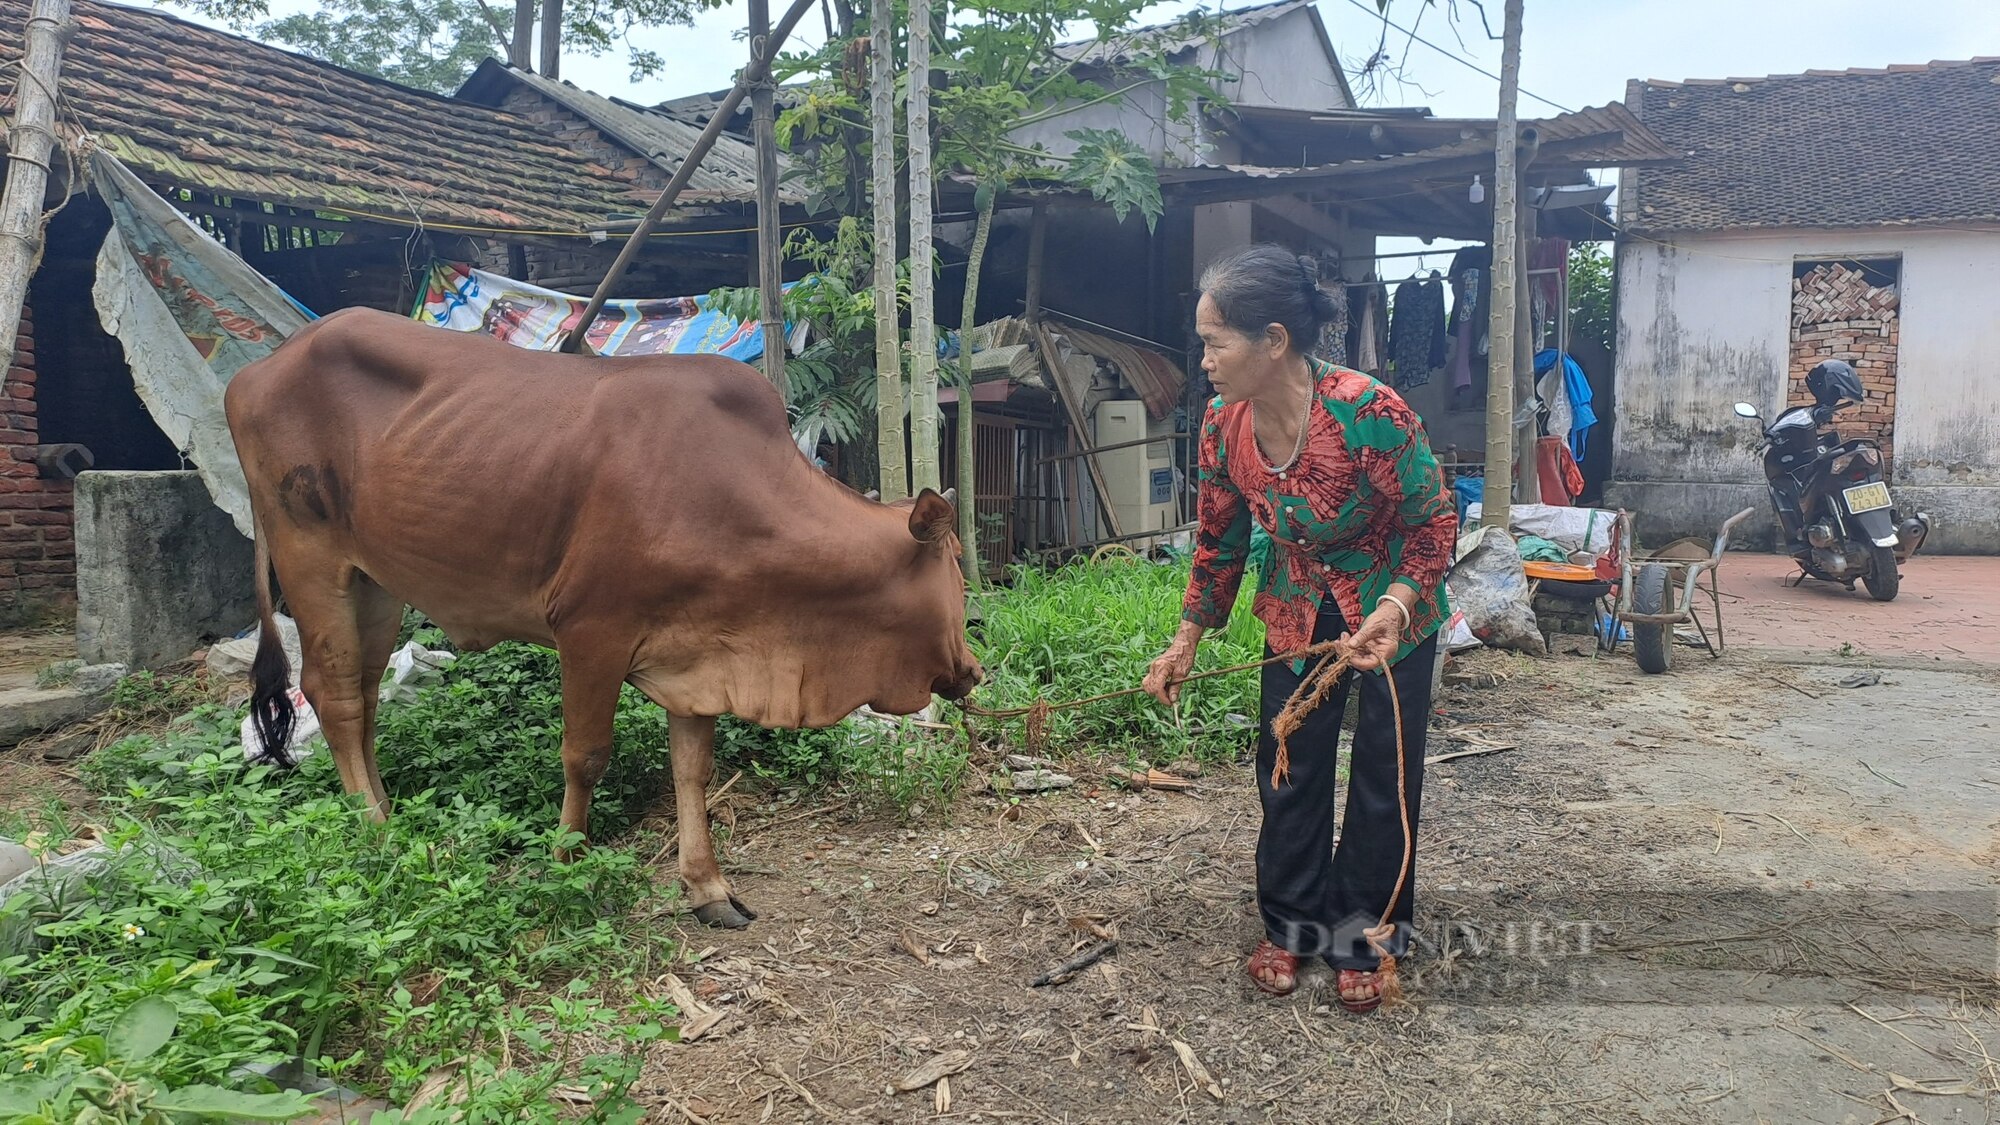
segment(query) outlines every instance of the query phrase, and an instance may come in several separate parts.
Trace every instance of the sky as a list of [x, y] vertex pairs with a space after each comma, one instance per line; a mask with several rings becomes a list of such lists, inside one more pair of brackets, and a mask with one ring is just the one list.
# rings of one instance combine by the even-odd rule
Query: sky
[[[1579, 0], [1525, 0], [1522, 89], [1572, 109], [1622, 99], [1628, 78], [1721, 78], [2000, 55], [2000, 0]], [[733, 36], [745, 15], [743, 3], [703, 15], [694, 27], [663, 29], [638, 39], [668, 60], [663, 75], [635, 84], [618, 56], [565, 58], [563, 77], [598, 92], [644, 102], [728, 86], [748, 48]], [[1392, 32], [1386, 48], [1402, 69], [1402, 85], [1386, 77], [1375, 90], [1356, 89], [1365, 105], [1425, 105], [1443, 116], [1491, 116], [1496, 112], [1498, 83], [1439, 52]], [[1428, 7], [1417, 0], [1393, 0], [1388, 18], [1416, 30], [1422, 37], [1497, 73], [1501, 44], [1487, 40], [1470, 0], [1457, 0], [1458, 20], [1454, 26], [1448, 0]], [[1381, 42], [1382, 25], [1371, 0], [1319, 0], [1318, 6], [1350, 76]], [[1169, 19], [1195, 6], [1180, 0], [1148, 10], [1148, 22]], [[805, 41], [817, 45], [825, 36], [816, 12], [800, 25]], [[1503, 0], [1484, 0], [1497, 34]], [[1523, 116], [1548, 110], [1547, 106], [1523, 96]]]

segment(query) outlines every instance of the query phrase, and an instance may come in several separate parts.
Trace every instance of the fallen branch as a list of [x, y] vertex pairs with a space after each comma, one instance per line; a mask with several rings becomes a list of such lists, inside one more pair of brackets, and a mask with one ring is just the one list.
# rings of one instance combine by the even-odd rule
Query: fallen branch
[[952, 1050], [934, 1056], [893, 1084], [894, 1092], [907, 1093], [928, 1087], [953, 1074], [961, 1073], [971, 1066], [973, 1055], [965, 1050]]
[[1507, 744], [1505, 745], [1482, 746], [1471, 749], [1430, 756], [1424, 759], [1425, 765], [1432, 765], [1456, 759], [1509, 751], [1519, 748], [1515, 745]]
[[1031, 988], [1065, 983], [1082, 970], [1091, 966], [1117, 948], [1116, 940], [1101, 940], [1070, 959], [1040, 975], [1031, 982]]

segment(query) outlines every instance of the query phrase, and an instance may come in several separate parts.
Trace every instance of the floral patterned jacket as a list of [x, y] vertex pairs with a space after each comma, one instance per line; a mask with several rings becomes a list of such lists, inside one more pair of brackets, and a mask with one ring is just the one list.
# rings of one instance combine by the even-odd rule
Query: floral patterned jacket
[[1306, 648], [1324, 597], [1331, 594], [1352, 629], [1395, 581], [1404, 579], [1419, 592], [1397, 661], [1440, 628], [1450, 614], [1442, 579], [1454, 559], [1457, 515], [1419, 417], [1393, 390], [1364, 373], [1313, 360], [1315, 389], [1303, 453], [1287, 472], [1275, 471], [1255, 443], [1251, 403], [1224, 405], [1219, 396], [1207, 409], [1200, 437], [1198, 523], [1193, 570], [1184, 602], [1183, 619], [1214, 629], [1225, 624], [1239, 588], [1249, 550], [1252, 520], [1273, 539], [1273, 559], [1255, 596], [1254, 613], [1267, 625], [1267, 642], [1275, 653]]

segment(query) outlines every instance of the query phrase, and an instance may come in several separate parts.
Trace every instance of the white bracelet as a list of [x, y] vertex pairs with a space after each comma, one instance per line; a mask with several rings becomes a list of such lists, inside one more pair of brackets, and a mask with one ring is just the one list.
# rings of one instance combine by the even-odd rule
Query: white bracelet
[[1413, 619], [1409, 608], [1399, 599], [1385, 593], [1378, 600], [1376, 604], [1377, 608], [1385, 602], [1391, 604], [1401, 613], [1403, 621], [1401, 633], [1407, 633], [1413, 625]]

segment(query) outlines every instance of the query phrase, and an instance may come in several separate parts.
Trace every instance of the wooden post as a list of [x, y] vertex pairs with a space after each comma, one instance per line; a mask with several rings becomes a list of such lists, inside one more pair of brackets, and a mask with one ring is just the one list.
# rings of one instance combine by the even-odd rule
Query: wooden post
[[1045, 252], [1048, 218], [1046, 204], [1036, 204], [1032, 211], [1028, 253], [1025, 304], [1025, 318], [1032, 322], [1040, 319], [1043, 304]]
[[877, 378], [877, 428], [881, 500], [891, 502], [909, 496], [909, 479], [906, 465], [904, 412], [897, 296], [897, 223], [895, 181], [895, 120], [893, 102], [895, 71], [893, 28], [895, 0], [873, 0], [871, 7], [871, 50], [872, 204], [874, 211], [874, 284]]
[[1523, 0], [1506, 0], [1494, 185], [1494, 231], [1491, 267], [1491, 301], [1489, 310], [1489, 359], [1486, 438], [1487, 477], [1482, 502], [1482, 525], [1506, 529], [1510, 523], [1515, 454], [1513, 416], [1517, 302], [1522, 298], [1518, 264], [1519, 180], [1517, 166], [1518, 119], [1517, 110]]
[[775, 88], [768, 74], [773, 60], [770, 32], [769, 0], [748, 0], [751, 47], [750, 69], [765, 74], [751, 89], [753, 136], [756, 153], [757, 228], [757, 265], [760, 293], [760, 323], [764, 344], [763, 369], [784, 400], [789, 402], [789, 385], [786, 366], [780, 235], [781, 228], [774, 114]]
[[15, 88], [16, 112], [9, 127], [4, 190], [0, 190], [0, 359], [10, 363], [18, 340], [19, 324], [31, 276], [39, 263], [44, 225], [44, 198], [51, 169], [49, 160], [58, 141], [54, 132], [55, 96], [65, 45], [73, 31], [69, 0], [35, 0], [29, 13]]
[[[907, 99], [910, 204], [909, 231], [911, 285], [911, 490], [929, 487], [942, 492], [933, 254], [933, 200], [929, 94], [931, 43], [931, 0], [909, 0]], [[961, 404], [961, 421], [970, 423], [970, 401]]]
[[713, 114], [710, 121], [656, 202], [635, 228], [588, 303], [576, 329], [565, 338], [559, 350], [570, 354], [581, 351], [589, 325], [594, 322], [607, 298], [693, 175], [754, 83], [768, 76], [768, 60], [775, 56], [790, 33], [817, 0], [795, 0], [771, 35], [762, 65], [756, 60], [740, 77]]
[[1529, 272], [1537, 230], [1537, 214], [1529, 203], [1525, 172], [1534, 152], [1532, 130], [1521, 130], [1528, 137], [1517, 154], [1517, 201], [1519, 208], [1517, 260], [1517, 296], [1515, 320], [1513, 401], [1517, 415], [1514, 434], [1516, 493], [1521, 504], [1541, 504], [1536, 414], [1531, 405], [1536, 398], [1533, 355], [1532, 287]]

